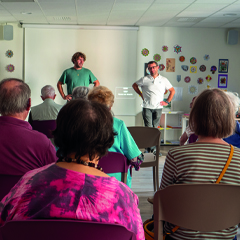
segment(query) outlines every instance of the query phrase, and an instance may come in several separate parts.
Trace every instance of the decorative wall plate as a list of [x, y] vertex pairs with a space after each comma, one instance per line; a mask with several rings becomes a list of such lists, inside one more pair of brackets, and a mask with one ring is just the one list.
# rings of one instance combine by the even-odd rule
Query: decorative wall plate
[[184, 79], [185, 82], [188, 83], [192, 80], [191, 79], [189, 76], [186, 76]]
[[185, 57], [184, 56], [180, 56], [179, 59], [180, 62], [184, 62], [185, 61]]
[[165, 68], [164, 64], [160, 64], [159, 67], [159, 71], [163, 71]]
[[188, 66], [187, 65], [183, 65], [181, 66], [182, 70], [187, 71], [188, 71]]
[[148, 56], [149, 54], [149, 50], [146, 48], [144, 48], [144, 50], [143, 48], [141, 52], [143, 56]]
[[190, 94], [196, 94], [198, 91], [198, 87], [193, 85], [190, 85], [188, 88], [189, 95]]
[[167, 52], [168, 50], [168, 48], [165, 44], [163, 47], [162, 45], [162, 50], [163, 52]]
[[203, 59], [208, 61], [210, 58], [211, 57], [207, 54], [205, 54], [203, 58], [205, 58]]
[[181, 49], [182, 47], [178, 45], [175, 45], [174, 48], [174, 52], [178, 54], [179, 53], [183, 51]]
[[206, 79], [208, 82], [212, 80], [211, 76], [209, 74], [206, 78]]
[[206, 66], [205, 65], [201, 65], [199, 68], [199, 69], [201, 72], [205, 72], [206, 70]]
[[197, 81], [198, 84], [202, 84], [203, 82], [203, 78], [198, 78]]
[[212, 73], [213, 74], [216, 72], [217, 68], [216, 66], [211, 66], [210, 70]]
[[160, 54], [155, 54], [153, 57], [153, 59], [157, 62], [161, 60], [161, 58]]
[[193, 56], [190, 60], [191, 65], [192, 64], [196, 64], [197, 63], [197, 59], [194, 57]]
[[13, 51], [11, 50], [7, 50], [5, 54], [5, 55], [9, 58], [13, 57]]
[[10, 64], [6, 66], [6, 70], [9, 72], [13, 72], [15, 69], [14, 65]]
[[190, 72], [192, 73], [196, 73], [197, 72], [197, 68], [193, 66], [190, 67]]

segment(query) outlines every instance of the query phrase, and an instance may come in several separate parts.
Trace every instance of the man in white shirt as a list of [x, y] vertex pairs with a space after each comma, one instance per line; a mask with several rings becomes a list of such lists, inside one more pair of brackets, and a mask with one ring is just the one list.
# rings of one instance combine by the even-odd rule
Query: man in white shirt
[[[170, 103], [175, 93], [175, 91], [168, 79], [162, 76], [158, 73], [159, 67], [156, 61], [149, 61], [148, 64], [148, 68], [150, 75], [143, 77], [134, 83], [132, 86], [136, 93], [140, 95], [143, 100], [143, 111], [142, 113], [145, 126], [149, 127], [153, 127], [157, 128], [159, 124], [162, 112], [162, 108]], [[164, 94], [167, 89], [170, 93], [167, 100], [163, 102]], [[139, 88], [141, 86], [142, 93]]]

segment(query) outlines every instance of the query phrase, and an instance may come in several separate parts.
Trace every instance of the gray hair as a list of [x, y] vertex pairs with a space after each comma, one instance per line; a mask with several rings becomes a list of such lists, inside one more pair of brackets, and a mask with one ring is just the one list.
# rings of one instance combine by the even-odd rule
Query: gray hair
[[81, 98], [83, 99], [87, 99], [87, 96], [89, 92], [89, 88], [84, 86], [78, 86], [80, 87], [76, 87], [73, 89], [72, 96], [73, 99], [77, 99]]
[[48, 85], [44, 86], [41, 90], [41, 94], [43, 98], [52, 97], [56, 96], [55, 95], [55, 90], [51, 85]]
[[235, 110], [237, 113], [240, 103], [240, 98], [238, 97], [238, 93], [234, 92], [231, 92], [227, 91], [226, 93], [230, 99], [233, 104]]
[[[25, 111], [29, 104], [29, 100], [31, 95], [31, 91], [28, 85], [21, 80], [16, 78], [10, 78], [6, 79], [3, 79], [0, 83], [0, 113], [3, 115], [14, 115], [18, 113], [24, 112]], [[11, 88], [6, 88], [4, 83], [12, 81], [19, 82], [19, 85], [17, 85]]]

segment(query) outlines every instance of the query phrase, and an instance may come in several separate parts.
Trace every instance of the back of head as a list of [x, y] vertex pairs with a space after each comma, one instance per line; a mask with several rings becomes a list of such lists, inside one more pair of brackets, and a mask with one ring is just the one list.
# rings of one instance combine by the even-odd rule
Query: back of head
[[99, 87], [95, 87], [89, 92], [88, 97], [88, 99], [91, 101], [96, 101], [100, 103], [104, 104], [109, 108], [111, 108], [114, 102], [114, 96], [111, 90], [110, 91], [107, 87], [101, 86], [97, 86]]
[[29, 100], [31, 95], [31, 91], [28, 85], [22, 81], [23, 80], [12, 78], [8, 78], [10, 79], [5, 79], [0, 82], [0, 112], [1, 114], [6, 116], [15, 115], [15, 114], [24, 112], [30, 104]]
[[237, 112], [240, 104], [240, 100], [237, 93], [235, 93], [227, 91], [226, 93], [232, 102], [234, 106], [235, 112]]
[[66, 157], [72, 153], [76, 153], [75, 159], [76, 158], [89, 154], [89, 158], [92, 160], [95, 156], [101, 157], [105, 155], [114, 142], [113, 121], [112, 115], [107, 107], [101, 104], [96, 102], [92, 102], [82, 99], [77, 99], [69, 102], [64, 106], [62, 108], [59, 113], [56, 121], [57, 123], [57, 127], [55, 131], [53, 131], [55, 145], [59, 148], [57, 152], [57, 157], [62, 158]]
[[84, 86], [78, 86], [80, 87], [76, 87], [73, 89], [72, 96], [73, 99], [77, 99], [81, 98], [83, 99], [87, 99], [87, 96], [89, 92], [89, 88]]
[[44, 86], [41, 90], [41, 94], [43, 98], [54, 98], [55, 94], [55, 90], [51, 85], [48, 85]]
[[189, 124], [190, 128], [193, 130], [196, 135], [200, 136], [204, 136], [218, 138], [224, 138], [232, 134], [235, 128], [234, 111], [234, 107], [232, 103], [227, 95], [224, 91], [217, 89], [207, 89], [200, 93], [195, 100], [192, 108], [190, 113]]

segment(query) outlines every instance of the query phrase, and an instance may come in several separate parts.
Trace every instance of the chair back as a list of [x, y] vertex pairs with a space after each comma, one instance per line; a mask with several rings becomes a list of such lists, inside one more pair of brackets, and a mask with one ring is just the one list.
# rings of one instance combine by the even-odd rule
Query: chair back
[[149, 127], [137, 126], [133, 126], [135, 127], [128, 127], [128, 129], [136, 143], [139, 149], [140, 148], [147, 148], [149, 147], [156, 146], [156, 148], [159, 148], [160, 146], [160, 138], [161, 132], [157, 128]]
[[128, 127], [128, 129], [136, 143], [139, 149], [140, 148], [147, 148], [155, 146], [156, 148], [156, 153], [155, 157], [152, 153], [148, 153], [144, 154], [144, 160], [142, 164], [141, 163], [141, 168], [146, 167], [152, 167], [153, 169], [153, 185], [154, 191], [158, 190], [159, 188], [159, 161], [160, 143], [160, 139], [161, 133], [159, 129], [151, 127], [135, 126], [137, 127]]
[[100, 159], [98, 165], [102, 167], [103, 171], [108, 174], [109, 173], [114, 173], [121, 172], [123, 178], [120, 180], [126, 184], [127, 178], [128, 167], [127, 163], [127, 159], [123, 154], [116, 152], [108, 152], [108, 154]]
[[33, 120], [31, 124], [33, 129], [34, 130], [38, 131], [44, 134], [49, 138], [53, 138], [52, 131], [56, 129], [56, 120], [47, 120], [41, 121], [37, 120]]
[[0, 201], [8, 194], [11, 189], [19, 180], [22, 176], [20, 175], [8, 175], [0, 174]]
[[209, 232], [222, 230], [237, 225], [240, 221], [240, 185], [220, 184], [177, 184], [169, 186], [162, 190], [157, 191], [154, 196], [154, 239], [162, 239], [163, 233], [163, 221], [165, 221], [184, 228], [199, 231]]
[[15, 220], [7, 222], [0, 229], [0, 240], [12, 240], [16, 239], [33, 240], [51, 240], [55, 239], [60, 240], [78, 240], [82, 239], [93, 240], [99, 239], [100, 240], [136, 240], [136, 236], [133, 232], [129, 231], [123, 226], [116, 224], [102, 223], [87, 221], [72, 220], [58, 219], [51, 219], [45, 220], [33, 220], [15, 221]]

